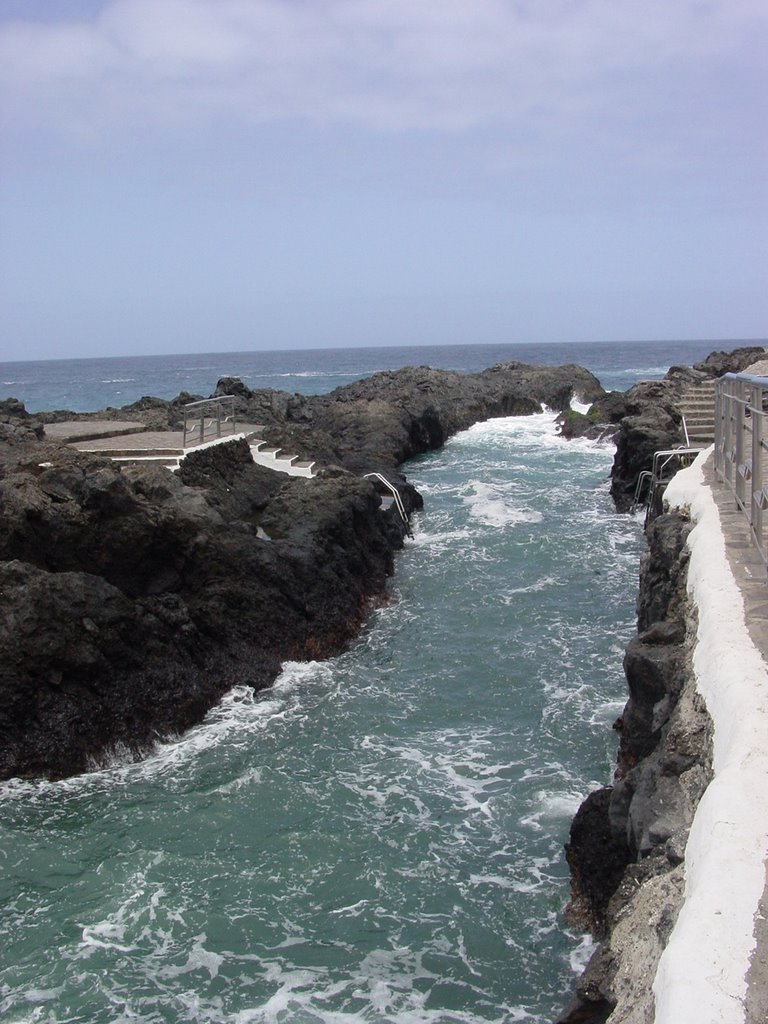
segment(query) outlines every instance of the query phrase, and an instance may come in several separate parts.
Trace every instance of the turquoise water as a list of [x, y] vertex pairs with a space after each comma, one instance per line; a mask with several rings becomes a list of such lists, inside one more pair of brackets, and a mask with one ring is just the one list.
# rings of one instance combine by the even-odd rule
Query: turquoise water
[[587, 791], [609, 778], [616, 747], [610, 727], [626, 698], [620, 659], [633, 625], [640, 532], [637, 522], [612, 513], [606, 485], [613, 449], [557, 439], [550, 414], [480, 424], [406, 468], [427, 502], [412, 540], [399, 556], [389, 604], [373, 613], [364, 633], [349, 651], [329, 663], [287, 664], [275, 687], [259, 695], [235, 689], [201, 726], [138, 765], [123, 764], [60, 784], [11, 782], [0, 788], [0, 863], [2, 870], [0, 1017], [8, 1022], [225, 1022], [229, 1024], [551, 1021], [561, 1007], [587, 946], [564, 929], [561, 914], [569, 889], [562, 848], [573, 811]]

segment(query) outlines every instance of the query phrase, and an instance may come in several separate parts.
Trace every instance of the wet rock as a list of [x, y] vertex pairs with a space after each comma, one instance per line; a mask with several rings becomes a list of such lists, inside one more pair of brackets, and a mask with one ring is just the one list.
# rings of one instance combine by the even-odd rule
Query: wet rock
[[569, 923], [585, 931], [590, 931], [598, 937], [606, 933], [606, 916], [609, 901], [616, 889], [631, 858], [630, 848], [620, 830], [612, 830], [609, 814], [612, 791], [610, 786], [592, 792], [581, 805], [571, 824], [569, 843], [565, 846], [566, 858], [571, 872], [572, 894], [566, 913]]

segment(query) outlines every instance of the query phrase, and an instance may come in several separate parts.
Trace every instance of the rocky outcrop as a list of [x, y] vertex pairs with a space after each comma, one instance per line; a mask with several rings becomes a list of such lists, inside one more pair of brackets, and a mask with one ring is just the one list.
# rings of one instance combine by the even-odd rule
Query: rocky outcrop
[[34, 414], [33, 418], [36, 422], [54, 423], [66, 421], [122, 420], [137, 421], [144, 424], [149, 431], [182, 430], [184, 421], [184, 406], [192, 402], [201, 400], [204, 396], [183, 391], [173, 399], [167, 400], [151, 396], [144, 396], [133, 402], [119, 408], [110, 407], [97, 411], [76, 413], [70, 410], [55, 410]]
[[694, 364], [693, 369], [702, 373], [709, 377], [719, 377], [726, 373], [737, 373], [745, 371], [750, 365], [765, 358], [766, 350], [764, 346], [743, 346], [729, 351], [713, 351], [702, 362]]
[[[181, 731], [197, 721], [223, 693], [237, 683], [261, 688], [273, 682], [282, 660], [324, 657], [339, 651], [354, 636], [373, 598], [381, 597], [406, 525], [393, 512], [383, 512], [373, 485], [348, 475], [297, 481], [255, 466], [245, 442], [235, 442], [190, 456], [178, 477], [161, 468], [118, 469], [113, 463], [45, 444], [21, 445], [6, 454], [0, 485], [0, 640], [4, 654], [0, 667], [0, 777], [19, 775], [61, 776], [83, 771], [116, 749], [139, 755], [157, 738]], [[418, 500], [404, 493], [410, 510]]]
[[621, 392], [609, 392], [600, 396], [584, 414], [571, 408], [559, 416], [560, 436], [570, 439], [582, 437], [600, 441], [614, 440], [619, 429], [619, 425], [627, 413], [626, 396]]
[[574, 395], [585, 401], [592, 401], [605, 394], [595, 376], [578, 366], [547, 367], [513, 363], [501, 364], [477, 374], [463, 374], [422, 366], [382, 372], [319, 396], [290, 395], [273, 391], [251, 391], [235, 378], [220, 379], [216, 394], [235, 394], [237, 415], [248, 421], [265, 425], [264, 436], [269, 443], [325, 465], [337, 465], [355, 473], [378, 471], [389, 474], [409, 458], [440, 447], [449, 437], [476, 422], [496, 416], [523, 415], [541, 411], [544, 406], [556, 411], [567, 410]]
[[648, 528], [648, 550], [641, 563], [637, 634], [627, 647], [624, 664], [630, 697], [617, 726], [620, 742], [614, 784], [590, 795], [575, 816], [566, 853], [572, 874], [572, 898], [568, 913], [574, 924], [591, 929], [601, 942], [577, 985], [576, 994], [557, 1024], [625, 1024], [653, 1024], [653, 999], [650, 983], [682, 902], [684, 849], [695, 808], [711, 777], [711, 723], [697, 690], [689, 660], [695, 623], [685, 590], [688, 553], [684, 545], [691, 524], [676, 512], [660, 516]]
[[20, 442], [38, 440], [43, 437], [43, 427], [26, 410], [23, 403], [12, 397], [0, 402], [0, 444], [12, 444]]
[[[269, 437], [326, 464], [322, 475], [312, 480], [289, 478], [254, 465], [247, 442], [234, 441], [187, 455], [177, 476], [160, 467], [119, 468], [114, 463], [39, 440], [39, 423], [11, 399], [0, 411], [8, 420], [7, 443], [0, 446], [0, 641], [5, 655], [0, 665], [0, 779], [15, 775], [63, 776], [85, 770], [117, 749], [138, 756], [156, 739], [191, 726], [232, 685], [268, 686], [284, 660], [326, 657], [341, 650], [356, 633], [373, 600], [386, 598], [386, 581], [408, 526], [394, 507], [383, 511], [376, 485], [358, 475], [383, 468], [392, 478], [403, 459], [441, 445], [452, 433], [488, 416], [567, 408], [573, 394], [590, 401], [603, 393], [595, 377], [578, 367], [544, 368], [512, 363], [469, 376], [423, 368], [380, 374], [327, 395], [308, 397], [271, 391], [253, 392], [237, 379], [221, 379], [217, 391], [235, 395], [241, 418], [266, 425]], [[171, 402], [146, 397], [120, 410], [107, 410], [107, 418], [140, 418], [153, 429], [177, 427], [182, 405], [195, 396], [183, 394]], [[422, 504], [418, 493], [398, 474], [398, 485], [407, 516]]]

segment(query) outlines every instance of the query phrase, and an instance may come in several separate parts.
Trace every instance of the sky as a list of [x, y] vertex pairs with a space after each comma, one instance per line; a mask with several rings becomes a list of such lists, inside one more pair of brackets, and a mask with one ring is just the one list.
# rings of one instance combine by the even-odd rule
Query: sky
[[0, 0], [0, 360], [357, 346], [683, 339], [748, 340], [768, 337], [768, 4], [761, 0]]

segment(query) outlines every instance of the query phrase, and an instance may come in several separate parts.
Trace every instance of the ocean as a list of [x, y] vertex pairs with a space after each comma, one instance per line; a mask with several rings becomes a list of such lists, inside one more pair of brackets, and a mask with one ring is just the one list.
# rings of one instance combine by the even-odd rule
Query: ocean
[[[616, 743], [611, 727], [626, 699], [621, 656], [634, 627], [641, 524], [613, 511], [608, 492], [612, 447], [558, 439], [551, 413], [480, 423], [403, 468], [426, 499], [391, 582], [391, 601], [372, 614], [357, 642], [333, 661], [286, 664], [274, 687], [257, 695], [235, 688], [199, 727], [159, 747], [141, 764], [122, 762], [57, 784], [16, 780], [0, 785], [0, 1018], [15, 1024], [189, 1023], [193, 1024], [467, 1024], [551, 1021], [562, 1007], [591, 944], [565, 926], [562, 913], [570, 887], [563, 851], [572, 815], [587, 792], [611, 779]], [[117, 406], [147, 393], [171, 398], [182, 389], [208, 394], [220, 375], [238, 374], [251, 386], [280, 386], [290, 391], [322, 391], [378, 369], [421, 363], [471, 370], [507, 359], [588, 365], [607, 387], [625, 388], [639, 378], [661, 376], [671, 363], [698, 361], [719, 344], [618, 345], [295, 352], [0, 364], [2, 387], [33, 409]]]
[[549, 365], [558, 365], [575, 362], [593, 371], [607, 390], [623, 390], [642, 377], [661, 377], [672, 364], [697, 362], [715, 348], [734, 348], [738, 342], [677, 342], [673, 341], [569, 344], [432, 346], [419, 348], [369, 348], [100, 358], [0, 363], [0, 399], [11, 396], [23, 401], [30, 412], [64, 409], [81, 412], [126, 405], [147, 394], [170, 400], [183, 391], [208, 397], [221, 376], [238, 376], [251, 388], [273, 388], [300, 393], [322, 393], [375, 372], [410, 365], [427, 365], [471, 373], [508, 360]]

